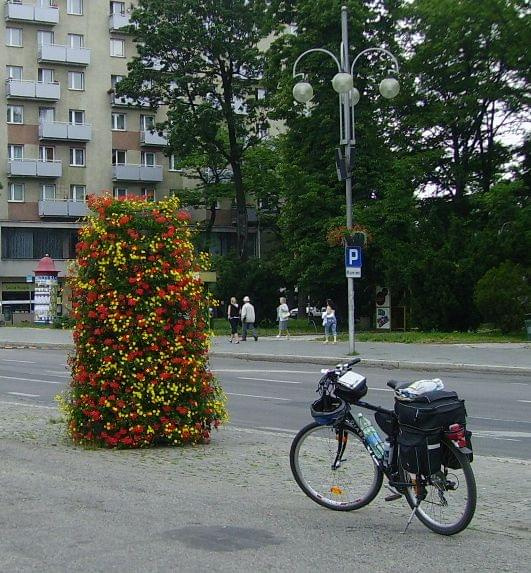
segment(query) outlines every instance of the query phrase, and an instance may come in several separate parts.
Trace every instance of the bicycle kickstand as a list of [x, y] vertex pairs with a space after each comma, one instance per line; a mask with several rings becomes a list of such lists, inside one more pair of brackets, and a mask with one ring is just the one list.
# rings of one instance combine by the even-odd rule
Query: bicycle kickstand
[[401, 533], [405, 534], [406, 533], [409, 526], [412, 521], [416, 511], [420, 504], [418, 502], [413, 509], [409, 518], [407, 522], [404, 531]]

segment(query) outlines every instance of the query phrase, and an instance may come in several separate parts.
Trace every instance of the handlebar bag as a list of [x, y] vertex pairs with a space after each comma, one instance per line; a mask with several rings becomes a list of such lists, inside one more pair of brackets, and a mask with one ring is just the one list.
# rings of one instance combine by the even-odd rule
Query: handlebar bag
[[417, 431], [412, 429], [401, 427], [397, 439], [399, 451], [399, 464], [407, 471], [416, 475], [421, 474], [427, 477], [439, 471], [441, 467], [441, 434], [439, 431], [433, 432], [427, 432]]
[[395, 397], [395, 410], [400, 426], [404, 426], [426, 432], [447, 429], [451, 424], [458, 423], [462, 425], [466, 425], [466, 412], [464, 400], [459, 399], [457, 393], [452, 391], [438, 390], [419, 395], [409, 400], [400, 400]]

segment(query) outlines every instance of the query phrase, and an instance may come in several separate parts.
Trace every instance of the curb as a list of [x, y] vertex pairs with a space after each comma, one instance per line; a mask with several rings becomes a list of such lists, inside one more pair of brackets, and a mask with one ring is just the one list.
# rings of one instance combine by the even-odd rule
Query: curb
[[[365, 359], [361, 358], [360, 366], [390, 369], [400, 369], [426, 371], [461, 371], [483, 373], [494, 373], [527, 376], [531, 376], [531, 368], [491, 365], [486, 365], [459, 363], [403, 361], [372, 359]], [[222, 358], [229, 358], [252, 361], [295, 363], [304, 363], [322, 365], [332, 365], [349, 360], [351, 356], [314, 356], [238, 353], [219, 351], [211, 351], [210, 356]], [[74, 348], [73, 344], [57, 343], [0, 342], [0, 349], [33, 349], [70, 350]]]

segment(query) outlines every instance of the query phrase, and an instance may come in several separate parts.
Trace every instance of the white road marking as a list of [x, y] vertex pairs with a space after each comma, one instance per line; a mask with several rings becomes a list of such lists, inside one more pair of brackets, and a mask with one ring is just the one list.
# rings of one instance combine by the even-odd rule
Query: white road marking
[[514, 420], [500, 419], [488, 417], [483, 417], [469, 416], [469, 419], [480, 420], [498, 421], [502, 422], [517, 423], [531, 424], [531, 421]]
[[55, 381], [49, 381], [37, 379], [22, 378], [9, 376], [0, 376], [0, 379], [14, 380], [21, 381], [26, 381], [39, 383], [54, 384], [54, 385], [63, 384], [63, 382]]
[[298, 430], [287, 429], [283, 428], [271, 427], [258, 427], [257, 429], [261, 430], [274, 431], [274, 432], [287, 433], [291, 435], [295, 435], [298, 431]]
[[16, 360], [12, 359], [8, 359], [2, 358], [1, 361], [19, 363], [34, 364], [38, 363], [34, 361]]
[[508, 383], [511, 385], [527, 386], [531, 385], [528, 383]]
[[252, 395], [236, 393], [231, 393], [227, 392], [228, 395], [244, 397], [249, 397], [266, 399], [270, 399], [282, 401], [291, 401], [290, 399], [275, 397], [268, 396]]
[[319, 370], [311, 371], [285, 370], [274, 370], [266, 369], [262, 370], [256, 369], [221, 369], [213, 368], [212, 370], [213, 372], [228, 373], [259, 373], [261, 372], [269, 374], [278, 373], [285, 373], [292, 374], [290, 373], [299, 374], [305, 374], [314, 375], [319, 374]]
[[291, 384], [301, 384], [302, 382], [284, 380], [272, 379], [261, 378], [243, 377], [238, 377], [238, 379], [243, 380], [262, 381], [273, 382]]
[[525, 403], [531, 403], [531, 400], [517, 400], [518, 402]]
[[65, 371], [53, 371], [45, 370], [44, 372], [48, 374], [52, 374], [58, 376], [70, 378], [71, 375], [68, 373], [63, 372]]
[[2, 404], [11, 405], [15, 405], [28, 407], [39, 408], [56, 410], [59, 409], [55, 406], [48, 406], [35, 404], [23, 403], [11, 401], [6, 401], [0, 400], [1, 405]]
[[15, 392], [7, 392], [7, 394], [17, 396], [34, 398], [37, 397], [39, 397], [39, 395], [25, 393]]

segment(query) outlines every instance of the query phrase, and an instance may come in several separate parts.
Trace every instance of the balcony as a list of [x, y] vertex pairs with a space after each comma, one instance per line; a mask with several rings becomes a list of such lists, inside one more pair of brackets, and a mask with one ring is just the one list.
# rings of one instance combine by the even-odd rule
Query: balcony
[[146, 100], [139, 100], [126, 96], [118, 96], [114, 91], [111, 95], [111, 105], [114, 107], [137, 107], [150, 108], [150, 102]]
[[124, 13], [114, 13], [109, 15], [109, 30], [112, 32], [128, 32], [123, 28], [127, 28], [130, 24], [130, 14]]
[[72, 48], [67, 46], [54, 44], [45, 44], [38, 47], [38, 61], [42, 63], [51, 63], [72, 65], [81, 66], [87, 66], [90, 64], [91, 56], [91, 51], [87, 48]]
[[39, 126], [39, 139], [42, 140], [48, 139], [49, 140], [87, 141], [92, 140], [92, 129], [91, 125], [85, 124], [74, 124], [59, 122], [41, 122]]
[[167, 144], [167, 138], [165, 135], [161, 135], [157, 132], [145, 131], [140, 131], [140, 141], [143, 146], [150, 146], [165, 147]]
[[15, 177], [32, 177], [55, 178], [62, 176], [62, 162], [59, 160], [49, 161], [45, 161], [34, 159], [20, 159], [15, 160], [8, 160], [8, 175]]
[[51, 6], [40, 6], [33, 4], [26, 4], [12, 3], [8, 2], [5, 6], [5, 19], [8, 21], [16, 21], [30, 23], [56, 25], [59, 21], [59, 11], [57, 7]]
[[45, 101], [58, 101], [61, 95], [60, 84], [56, 82], [52, 83], [43, 83], [30, 80], [24, 80], [8, 79], [6, 82], [6, 97], [12, 99], [33, 99]]
[[79, 218], [88, 215], [89, 210], [86, 203], [81, 201], [63, 200], [55, 199], [57, 200], [42, 200], [38, 202], [38, 212], [40, 217], [68, 217]]
[[150, 166], [146, 165], [125, 164], [121, 165], [113, 165], [113, 180], [120, 181], [130, 181], [153, 182], [161, 182], [163, 179], [163, 167], [158, 165]]

